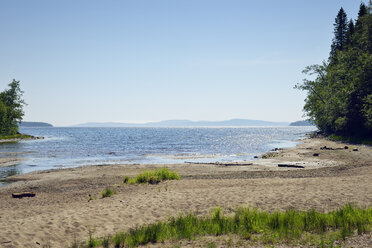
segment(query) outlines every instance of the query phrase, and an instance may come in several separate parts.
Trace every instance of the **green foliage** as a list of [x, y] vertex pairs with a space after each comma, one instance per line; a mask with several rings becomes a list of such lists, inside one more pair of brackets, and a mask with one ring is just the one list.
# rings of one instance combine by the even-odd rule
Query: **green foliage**
[[125, 176], [123, 179], [123, 183], [128, 183], [130, 178], [129, 176]]
[[157, 184], [162, 181], [169, 180], [179, 180], [180, 176], [175, 172], [169, 171], [169, 169], [165, 167], [164, 168], [152, 170], [146, 170], [139, 174], [135, 177], [134, 178], [130, 178], [127, 176], [123, 178], [123, 183], [136, 184], [146, 183], [153, 184]]
[[0, 136], [0, 140], [18, 139], [29, 139], [34, 138], [34, 136], [23, 134], [15, 134], [13, 135], [2, 135]]
[[217, 247], [216, 243], [212, 241], [213, 242], [208, 242], [206, 245], [207, 248], [216, 248]]
[[14, 80], [8, 85], [9, 89], [0, 92], [0, 136], [7, 135], [12, 135], [17, 134], [18, 130], [18, 123], [21, 122], [22, 118], [24, 114], [23, 107], [25, 103], [22, 98], [23, 90], [22, 92], [20, 88], [19, 81]]
[[345, 136], [332, 134], [327, 137], [330, 139], [336, 141], [341, 141], [349, 143], [356, 144], [372, 145], [372, 138], [355, 137]]
[[[370, 231], [372, 223], [372, 208], [362, 209], [349, 204], [342, 208], [328, 213], [321, 213], [314, 210], [304, 211], [288, 210], [284, 212], [275, 211], [271, 213], [248, 208], [238, 208], [233, 215], [225, 216], [221, 208], [214, 209], [208, 217], [198, 217], [194, 214], [180, 215], [177, 217], [170, 217], [167, 222], [160, 221], [156, 223], [131, 229], [125, 233], [121, 232], [116, 234], [111, 240], [115, 247], [134, 247], [151, 243], [160, 242], [171, 239], [192, 239], [197, 236], [208, 235], [216, 236], [230, 234], [236, 234], [244, 238], [252, 239], [252, 235], [265, 244], [274, 244], [280, 241], [310, 243], [316, 246], [324, 246], [332, 247], [335, 240], [345, 239], [356, 232], [358, 235]], [[96, 245], [96, 243], [111, 242], [106, 239], [100, 241], [94, 240]]]
[[102, 247], [104, 248], [108, 248], [110, 246], [111, 240], [110, 236], [109, 236], [105, 238], [103, 238], [102, 243]]
[[346, 34], [348, 30], [347, 21], [347, 16], [343, 8], [341, 8], [338, 13], [336, 19], [335, 17], [334, 30], [334, 39], [333, 37], [331, 48], [329, 62], [334, 62], [338, 61], [336, 59], [337, 51], [342, 50], [343, 50], [344, 47], [346, 42]]
[[370, 11], [371, 6], [367, 7], [362, 3], [360, 14], [355, 27], [351, 21], [346, 25], [346, 14], [341, 7], [336, 19], [335, 28], [334, 32], [335, 36], [332, 43], [331, 52], [329, 63], [325, 62], [321, 65], [314, 65], [306, 67], [303, 72], [313, 79], [304, 79], [302, 83], [294, 87], [308, 92], [305, 101], [304, 110], [307, 115], [318, 127], [322, 131], [328, 134], [334, 134], [346, 136], [356, 136], [363, 137], [372, 135], [372, 15]]
[[352, 19], [351, 18], [348, 24], [347, 31], [345, 37], [345, 46], [349, 47], [352, 46], [352, 37], [354, 33], [355, 29], [354, 23]]
[[100, 245], [101, 241], [97, 239], [93, 238], [93, 232], [90, 231], [89, 234], [89, 238], [87, 243], [87, 247], [90, 248], [98, 247]]
[[7, 107], [1, 100], [0, 98], [0, 134], [5, 134], [7, 129], [6, 127], [7, 123]]
[[110, 197], [116, 193], [112, 188], [108, 187], [106, 187], [106, 189], [102, 191], [102, 198], [109, 197]]

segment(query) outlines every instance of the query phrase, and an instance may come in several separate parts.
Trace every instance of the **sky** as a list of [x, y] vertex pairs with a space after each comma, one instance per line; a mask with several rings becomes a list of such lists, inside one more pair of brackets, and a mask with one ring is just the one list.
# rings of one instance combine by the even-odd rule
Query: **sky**
[[356, 19], [360, 0], [280, 0], [253, 1], [249, 0], [152, 0], [113, 1], [82, 0], [78, 1], [0, 0], [0, 92], [14, 79], [19, 80], [26, 104], [24, 121], [42, 121], [58, 126], [67, 126], [87, 122], [142, 122], [175, 119], [202, 120], [224, 120], [238, 118], [274, 121], [296, 121], [304, 118], [302, 110], [306, 93], [292, 88], [296, 83], [300, 83], [305, 76], [301, 72], [306, 66], [320, 63], [328, 58], [333, 32], [333, 23], [339, 9], [343, 7], [349, 18]]

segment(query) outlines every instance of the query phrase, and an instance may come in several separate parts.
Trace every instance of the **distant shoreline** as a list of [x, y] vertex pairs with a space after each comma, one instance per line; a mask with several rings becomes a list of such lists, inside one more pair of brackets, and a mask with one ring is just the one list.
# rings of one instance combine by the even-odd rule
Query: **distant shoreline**
[[24, 121], [20, 123], [19, 122], [19, 127], [22, 128], [28, 128], [33, 127], [37, 128], [44, 127], [42, 128], [47, 127], [53, 127], [53, 125], [49, 123], [43, 122], [32, 122]]
[[276, 122], [259, 120], [241, 119], [229, 119], [231, 120], [215, 121], [202, 121], [180, 120], [167, 120], [155, 122], [139, 123], [131, 123], [109, 122], [91, 122], [75, 125], [71, 127], [246, 127], [261, 126], [259, 127], [266, 126], [289, 126], [290, 122]]

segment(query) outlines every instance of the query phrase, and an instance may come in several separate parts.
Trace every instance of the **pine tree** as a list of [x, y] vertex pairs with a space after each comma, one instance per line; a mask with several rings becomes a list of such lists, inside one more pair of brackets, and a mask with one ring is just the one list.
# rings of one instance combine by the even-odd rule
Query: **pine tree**
[[358, 17], [361, 17], [367, 14], [367, 8], [365, 4], [363, 2], [362, 4], [361, 2], [360, 7], [358, 14]]
[[339, 51], [343, 50], [345, 43], [346, 39], [347, 25], [347, 16], [343, 8], [341, 8], [338, 13], [336, 19], [335, 17], [334, 30], [334, 39], [333, 37], [331, 48], [330, 55], [329, 59], [330, 63], [334, 63], [336, 58], [337, 51]]
[[361, 24], [360, 19], [362, 17], [366, 15], [367, 13], [367, 9], [366, 5], [362, 2], [360, 5], [359, 11], [358, 14], [358, 18], [356, 24], [356, 26], [359, 26]]
[[346, 31], [345, 38], [345, 46], [347, 46], [347, 47], [352, 45], [352, 37], [354, 33], [355, 29], [354, 23], [352, 19], [350, 19], [348, 26], [347, 33]]

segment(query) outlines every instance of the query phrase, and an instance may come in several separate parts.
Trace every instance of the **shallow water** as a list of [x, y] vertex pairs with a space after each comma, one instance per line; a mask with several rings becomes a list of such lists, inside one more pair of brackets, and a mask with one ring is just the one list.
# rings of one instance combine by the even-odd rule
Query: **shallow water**
[[19, 131], [23, 133], [46, 137], [42, 140], [32, 140], [13, 143], [0, 144], [0, 157], [21, 157], [26, 159], [14, 166], [0, 168], [0, 179], [10, 175], [20, 174], [38, 170], [74, 167], [87, 165], [110, 164], [160, 164], [194, 162], [226, 162], [250, 160], [255, 156], [266, 152], [274, 148], [292, 147], [296, 145], [296, 139], [304, 137], [307, 132], [314, 131], [316, 127], [262, 127], [228, 128], [222, 128], [24, 128]]

